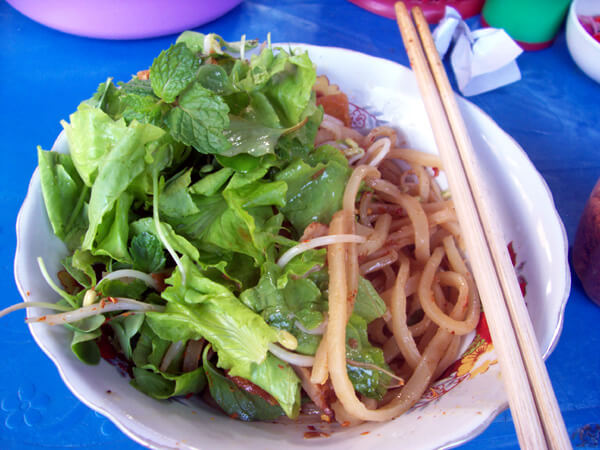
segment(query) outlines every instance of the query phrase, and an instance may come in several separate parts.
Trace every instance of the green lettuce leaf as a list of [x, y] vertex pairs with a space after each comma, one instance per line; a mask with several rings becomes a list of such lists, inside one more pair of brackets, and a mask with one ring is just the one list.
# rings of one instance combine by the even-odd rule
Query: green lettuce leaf
[[[284, 70], [280, 70], [279, 66], [275, 63], [276, 70], [270, 69], [277, 74], [271, 77], [267, 86], [266, 85], [265, 93], [274, 107], [281, 119], [284, 126], [289, 127], [300, 122], [303, 114], [312, 96], [312, 88], [316, 79], [316, 70], [306, 51], [302, 53], [290, 55], [285, 62], [285, 66]], [[278, 56], [285, 53], [281, 48]]]
[[164, 373], [158, 373], [138, 367], [133, 367], [133, 373], [134, 377], [131, 381], [131, 385], [147, 395], [160, 400], [170, 398], [176, 396], [182, 396], [201, 392], [206, 387], [206, 378], [202, 367], [197, 368], [196, 370], [178, 375], [172, 375]]
[[282, 128], [273, 128], [261, 125], [253, 121], [240, 118], [235, 116], [231, 116], [229, 126], [224, 133], [231, 146], [225, 151], [221, 152], [222, 155], [229, 157], [245, 153], [251, 156], [256, 157], [275, 152], [275, 147], [280, 137], [289, 130]]
[[[207, 384], [203, 369], [200, 367], [192, 372], [182, 373], [180, 369], [183, 360], [184, 346], [173, 359], [166, 371], [161, 371], [160, 366], [165, 354], [173, 342], [158, 337], [144, 321], [140, 326], [137, 342], [131, 356], [133, 362], [136, 366], [133, 370], [134, 378], [130, 383], [141, 391], [157, 399], [162, 399], [201, 392]], [[135, 324], [128, 324], [132, 329]]]
[[[151, 370], [157, 373], [160, 372], [159, 368], [165, 354], [172, 343], [171, 341], [164, 340], [155, 334], [145, 321], [141, 326], [139, 336], [132, 354], [132, 361], [138, 367]], [[182, 361], [183, 349], [178, 356], [177, 354], [165, 372], [175, 374], [179, 372], [179, 368]]]
[[74, 166], [70, 155], [47, 151], [38, 148], [38, 160], [42, 193], [47, 213], [55, 235], [64, 241], [70, 250], [74, 250], [80, 243], [88, 224], [86, 213], [86, 204], [89, 198], [89, 191], [79, 176]]
[[234, 85], [237, 89], [251, 93], [259, 91], [265, 91], [268, 83], [276, 76], [284, 77], [291, 75], [291, 72], [287, 74], [283, 73], [287, 67], [289, 56], [286, 52], [282, 50], [276, 53], [269, 47], [265, 47], [260, 53], [251, 55], [250, 62], [241, 61], [237, 61], [231, 71], [230, 76]]
[[108, 264], [109, 260], [106, 256], [93, 255], [90, 251], [77, 249], [68, 257], [63, 260], [63, 265], [69, 274], [80, 284], [84, 287], [87, 288], [95, 287], [97, 282], [96, 271], [95, 273], [94, 265], [99, 264], [104, 265]]
[[180, 271], [176, 271], [166, 282], [170, 285], [163, 293], [163, 297], [168, 303], [164, 312], [147, 314], [148, 323], [155, 333], [162, 338], [171, 341], [206, 338], [218, 353], [220, 362], [245, 373], [249, 372], [253, 364], [259, 364], [266, 359], [268, 344], [277, 340], [277, 332], [264, 322], [262, 318], [244, 305], [225, 287], [203, 276], [198, 268], [187, 257], [181, 260], [185, 267], [187, 281], [183, 286]]
[[86, 364], [95, 365], [99, 363], [101, 357], [99, 348], [95, 341], [101, 334], [101, 330], [97, 329], [96, 330], [89, 332], [74, 331], [72, 340], [71, 341], [71, 349], [78, 359]]
[[232, 376], [238, 376], [248, 379], [268, 392], [276, 398], [285, 412], [293, 418], [298, 414], [300, 400], [299, 381], [292, 369], [287, 365], [268, 353], [268, 344], [277, 341], [277, 332], [263, 321], [261, 317], [246, 307], [222, 285], [214, 282], [202, 275], [199, 269], [184, 257], [187, 282], [183, 286], [179, 270], [166, 282], [170, 285], [162, 295], [169, 302], [164, 312], [146, 314], [148, 324], [155, 334], [166, 341], [173, 341], [204, 338], [210, 342], [218, 355], [219, 361], [218, 366], [229, 371]]
[[288, 186], [285, 206], [281, 210], [294, 227], [297, 233], [301, 234], [306, 227], [313, 222], [329, 223], [334, 213], [341, 209], [345, 186], [350, 174], [347, 161], [336, 156], [341, 152], [325, 145], [314, 150], [309, 159], [313, 166], [299, 159], [291, 163], [283, 170], [276, 175], [276, 180], [284, 181]]
[[124, 297], [141, 300], [146, 290], [148, 290], [148, 286], [142, 280], [136, 279], [125, 281], [117, 279], [113, 280], [109, 279], [103, 279], [95, 286], [95, 290], [101, 295], [107, 297]]
[[[316, 99], [312, 97], [303, 114], [302, 119], [305, 124], [300, 128], [288, 134], [283, 135], [278, 142], [276, 152], [284, 161], [291, 161], [298, 158], [306, 160], [309, 154], [314, 148], [314, 144], [318, 130], [323, 118], [323, 111], [322, 107], [316, 105]], [[342, 160], [340, 163], [344, 164]]]
[[103, 160], [108, 153], [130, 132], [124, 120], [114, 120], [101, 109], [82, 103], [78, 108], [76, 112], [70, 115], [70, 123], [63, 121], [61, 122], [68, 139], [70, 154], [77, 171], [87, 186], [92, 186]]
[[132, 357], [132, 347], [131, 342], [133, 337], [138, 334], [144, 321], [144, 314], [135, 313], [127, 316], [120, 315], [113, 318], [108, 322], [109, 326], [111, 327], [118, 342], [122, 353], [130, 361]]
[[202, 33], [186, 30], [177, 37], [176, 44], [184, 44], [191, 52], [196, 53], [202, 53], [204, 46], [205, 37], [206, 35]]
[[129, 222], [129, 213], [133, 200], [133, 196], [125, 191], [116, 199], [114, 208], [104, 217], [98, 228], [96, 239], [96, 244], [93, 248], [93, 253], [97, 255], [106, 255], [117, 261], [128, 264], [132, 262], [128, 250]]
[[[290, 276], [291, 273], [282, 269], [274, 263], [266, 262], [261, 269], [262, 275], [257, 285], [241, 293], [240, 298], [248, 307], [261, 314], [265, 321], [274, 327], [288, 331], [294, 335], [298, 341], [297, 353], [314, 354], [320, 341], [320, 337], [306, 333], [297, 326], [297, 321], [306, 329], [313, 329], [319, 326], [324, 319], [323, 313], [328, 308], [320, 290], [313, 281], [307, 278], [294, 278]], [[310, 270], [313, 266], [304, 265], [306, 271]], [[324, 259], [320, 258], [320, 262], [322, 265]]]
[[208, 196], [215, 195], [227, 182], [234, 173], [234, 169], [225, 166], [224, 168], [205, 176], [191, 186], [189, 192], [193, 194]]
[[[282, 214], [274, 214], [271, 205], [280, 207], [284, 204], [287, 185], [281, 181], [269, 182], [261, 180], [253, 181], [256, 176], [254, 172], [241, 175], [235, 174], [222, 192], [209, 196], [192, 194], [195, 187], [191, 186], [191, 172], [184, 172], [169, 182], [159, 201], [161, 215], [173, 226], [176, 231], [198, 246], [212, 245], [229, 252], [236, 252], [252, 257], [258, 265], [265, 260], [269, 248], [272, 244], [281, 226], [283, 218]], [[264, 174], [267, 169], [256, 169]]]
[[121, 109], [119, 98], [121, 94], [119, 90], [113, 83], [112, 78], [108, 78], [106, 82], [100, 84], [96, 92], [91, 98], [83, 102], [84, 103], [94, 108], [98, 108], [110, 115], [113, 119], [120, 113]]
[[111, 211], [119, 197], [124, 193], [135, 178], [145, 170], [145, 144], [160, 138], [165, 132], [161, 129], [149, 124], [141, 124], [133, 121], [126, 129], [122, 136], [111, 149], [106, 149], [104, 156], [98, 165], [98, 174], [94, 181], [92, 186], [88, 210], [89, 227], [84, 237], [82, 248], [90, 250], [94, 247], [94, 243], [100, 225], [105, 215]]
[[263, 92], [259, 91], [249, 92], [249, 105], [241, 112], [241, 116], [245, 119], [250, 121], [257, 122], [267, 127], [276, 128], [284, 128], [281, 123], [281, 121], [275, 109]]
[[160, 195], [159, 202], [159, 209], [161, 213], [168, 217], [173, 217], [184, 216], [197, 213], [199, 211], [188, 189], [191, 183], [192, 168], [190, 168], [176, 175], [166, 183]]

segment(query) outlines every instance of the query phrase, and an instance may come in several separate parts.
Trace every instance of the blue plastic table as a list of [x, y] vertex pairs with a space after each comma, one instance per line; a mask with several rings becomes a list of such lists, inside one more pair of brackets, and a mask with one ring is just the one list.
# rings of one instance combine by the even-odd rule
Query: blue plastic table
[[[148, 67], [154, 56], [174, 42], [175, 36], [133, 41], [109, 41], [76, 37], [41, 26], [20, 14], [3, 1], [0, 5], [0, 80], [2, 163], [0, 182], [0, 237], [4, 243], [0, 248], [0, 289], [3, 293], [0, 308], [21, 301], [13, 277], [13, 261], [16, 243], [15, 221], [36, 163], [36, 145], [49, 149], [61, 129], [59, 121], [65, 118], [109, 76], [125, 81], [140, 69]], [[571, 245], [584, 203], [600, 173], [600, 85], [585, 76], [570, 59], [562, 30], [554, 44], [546, 50], [523, 54], [517, 59], [523, 78], [519, 82], [469, 99], [485, 111], [523, 147], [551, 189]], [[23, 322], [24, 315], [22, 311], [0, 320], [0, 449], [67, 448], [140, 448], [105, 418], [80, 403], [64, 385], [55, 367], [36, 345]], [[349, 48], [409, 65], [394, 21], [371, 14], [344, 0], [255, 0], [245, 2], [224, 17], [196, 29], [202, 32], [215, 32], [230, 40], [238, 40], [242, 34], [263, 39], [271, 32], [273, 40]], [[597, 447], [600, 433], [600, 388], [600, 308], [587, 299], [575, 274], [560, 342], [546, 363], [574, 447]], [[478, 437], [463, 448], [518, 448], [510, 413], [504, 412]]]

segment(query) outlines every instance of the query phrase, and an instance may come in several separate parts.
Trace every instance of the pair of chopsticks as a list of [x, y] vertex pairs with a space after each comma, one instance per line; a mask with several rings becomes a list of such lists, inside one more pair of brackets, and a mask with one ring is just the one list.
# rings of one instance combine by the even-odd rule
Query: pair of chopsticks
[[502, 233], [488, 203], [485, 188], [472, 145], [443, 65], [438, 54], [425, 17], [419, 6], [412, 9], [413, 22], [403, 2], [397, 2], [395, 7], [398, 24], [411, 65], [414, 70], [448, 180], [474, 275], [498, 358], [520, 446], [525, 449], [555, 449], [572, 448], [538, 345], [528, 313]]

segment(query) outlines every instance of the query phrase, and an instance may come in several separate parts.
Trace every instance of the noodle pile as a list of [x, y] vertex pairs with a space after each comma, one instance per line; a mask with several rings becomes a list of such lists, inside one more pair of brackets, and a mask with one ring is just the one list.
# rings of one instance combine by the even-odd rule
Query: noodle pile
[[[353, 171], [345, 190], [342, 209], [335, 214], [328, 228], [328, 235], [353, 235], [365, 237], [365, 242], [340, 240], [328, 245], [327, 258], [329, 274], [329, 307], [327, 328], [316, 354], [310, 377], [311, 384], [322, 385], [330, 381], [337, 400], [332, 406], [338, 421], [342, 418], [369, 421], [386, 421], [398, 416], [415, 404], [429, 386], [456, 359], [462, 336], [474, 330], [479, 320], [480, 306], [474, 282], [461, 253], [461, 237], [452, 201], [445, 198], [434, 178], [441, 166], [438, 156], [396, 146], [397, 138], [394, 130], [387, 127], [374, 128], [365, 138], [339, 120], [326, 114], [317, 138], [317, 145], [324, 143], [336, 146], [347, 154]], [[387, 313], [369, 325], [369, 338], [373, 344], [381, 346], [385, 359], [396, 375], [407, 381], [402, 388], [389, 389], [381, 402], [358, 397], [347, 373], [346, 348], [346, 326], [353, 309], [360, 275], [369, 279], [387, 305]], [[349, 147], [364, 149], [349, 156]]]

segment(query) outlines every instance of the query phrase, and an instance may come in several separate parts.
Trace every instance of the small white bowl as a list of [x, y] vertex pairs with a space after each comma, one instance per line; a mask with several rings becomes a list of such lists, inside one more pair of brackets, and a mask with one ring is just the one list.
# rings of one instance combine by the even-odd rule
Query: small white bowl
[[600, 43], [595, 40], [587, 31], [580, 22], [578, 18], [579, 15], [600, 15], [600, 1], [596, 0], [574, 0], [570, 7], [567, 19], [566, 30], [566, 38], [569, 51], [573, 59], [583, 72], [596, 81], [600, 83]]

